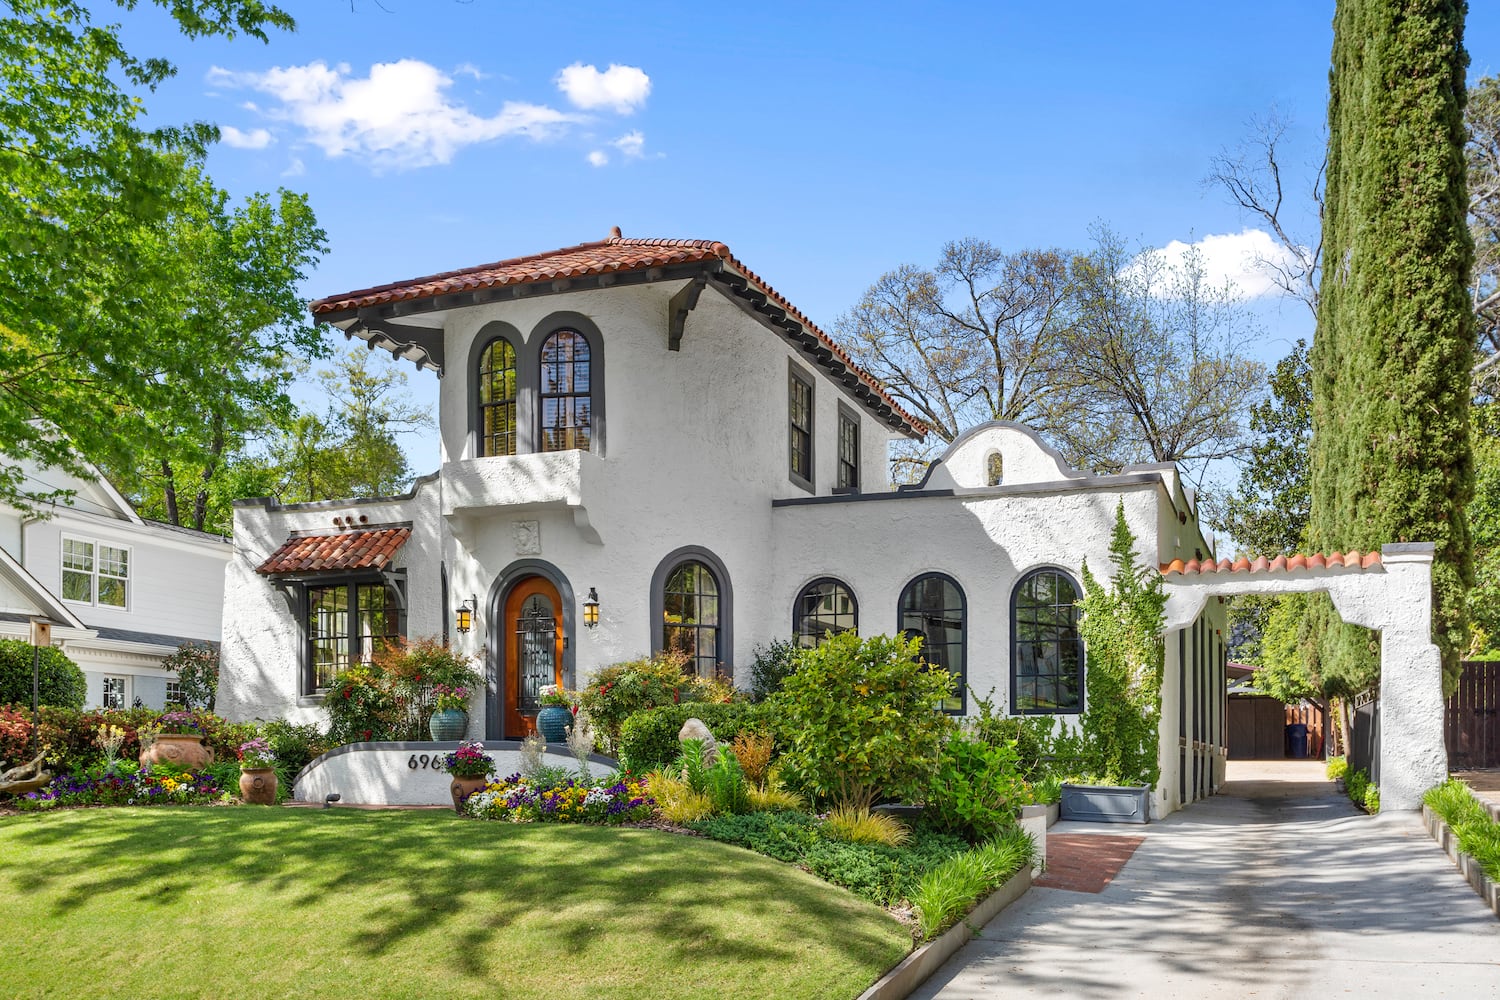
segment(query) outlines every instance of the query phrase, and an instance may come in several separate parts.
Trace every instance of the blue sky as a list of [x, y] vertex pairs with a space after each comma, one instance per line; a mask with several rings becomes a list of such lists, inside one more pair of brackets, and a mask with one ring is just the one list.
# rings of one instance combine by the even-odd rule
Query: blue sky
[[[883, 272], [903, 262], [931, 264], [945, 240], [976, 234], [1007, 248], [1086, 246], [1090, 225], [1101, 220], [1143, 247], [1237, 233], [1254, 224], [1204, 181], [1214, 154], [1243, 140], [1249, 120], [1275, 106], [1293, 123], [1283, 150], [1293, 174], [1309, 177], [1322, 156], [1332, 2], [955, 4], [574, 5], [560, 16], [553, 5], [449, 0], [317, 0], [289, 4], [299, 30], [259, 42], [184, 41], [155, 10], [123, 15], [130, 50], [172, 59], [180, 73], [147, 100], [155, 121], [209, 120], [226, 130], [208, 165], [217, 183], [239, 194], [283, 186], [309, 193], [332, 249], [305, 287], [311, 297], [601, 238], [616, 224], [628, 236], [717, 238], [826, 328]], [[1302, 306], [1257, 299], [1262, 357], [1273, 361], [1312, 327]], [[1472, 78], [1500, 72], [1500, 4], [1475, 3], [1467, 24]], [[407, 442], [413, 466], [422, 472], [436, 464], [435, 434]], [[414, 374], [410, 383], [420, 399], [435, 399], [435, 378]]]

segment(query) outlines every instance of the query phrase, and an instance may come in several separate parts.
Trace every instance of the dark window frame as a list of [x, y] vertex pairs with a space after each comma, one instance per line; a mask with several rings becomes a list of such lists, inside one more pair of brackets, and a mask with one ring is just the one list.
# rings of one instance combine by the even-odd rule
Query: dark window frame
[[[1085, 684], [1086, 668], [1086, 651], [1078, 629], [1079, 613], [1075, 600], [1082, 598], [1082, 588], [1071, 572], [1059, 566], [1044, 565], [1033, 567], [1021, 576], [1011, 591], [1009, 611], [1010, 639], [1010, 692], [1009, 715], [1078, 715], [1083, 711], [1087, 695]], [[1073, 638], [1054, 640], [1060, 648], [1064, 643], [1076, 644], [1077, 662], [1076, 670], [1078, 699], [1077, 707], [1055, 708], [1019, 708], [1020, 699], [1019, 650], [1021, 643], [1019, 635], [1018, 602], [1023, 589], [1033, 580], [1047, 574], [1056, 575], [1066, 581], [1074, 593], [1072, 630]], [[1054, 609], [1064, 607], [1064, 603], [1055, 603], [1048, 606]], [[1045, 676], [1060, 678], [1066, 675], [1058, 673]], [[1035, 640], [1027, 640], [1028, 644], [1045, 644]]]
[[[794, 484], [810, 492], [815, 492], [816, 428], [816, 393], [814, 378], [789, 359], [787, 407], [788, 455], [788, 478]], [[799, 389], [804, 390], [806, 395], [806, 428], [797, 423], [797, 394]], [[805, 466], [806, 475], [798, 472], [799, 457]]]
[[[814, 588], [826, 585], [832, 585], [841, 589], [850, 602], [852, 623], [845, 627], [839, 628], [835, 635], [847, 631], [858, 632], [859, 606], [858, 600], [852, 588], [841, 579], [830, 576], [823, 576], [810, 581], [799, 590], [794, 600], [792, 612], [792, 630], [793, 642], [804, 648], [814, 648], [825, 639], [827, 630], [821, 635], [810, 632], [804, 627], [804, 623], [809, 615], [810, 609], [806, 607], [806, 602]], [[808, 639], [812, 639], [811, 645], [805, 642]]]
[[[843, 402], [839, 400], [837, 417], [835, 493], [860, 493], [862, 478], [861, 449], [862, 427], [858, 415]], [[846, 453], [846, 444], [852, 444], [852, 457]]]
[[731, 577], [723, 561], [711, 551], [701, 546], [687, 545], [672, 551], [660, 561], [653, 574], [650, 586], [650, 625], [651, 648], [653, 653], [660, 653], [666, 648], [665, 587], [674, 572], [685, 563], [698, 562], [706, 566], [714, 577], [718, 588], [718, 634], [716, 638], [717, 670], [732, 682], [734, 675], [734, 636], [733, 632], [734, 602]]
[[356, 662], [353, 657], [357, 637], [350, 632], [350, 625], [359, 622], [360, 591], [374, 588], [397, 589], [387, 596], [385, 613], [395, 615], [395, 632], [384, 632], [380, 637], [406, 638], [408, 627], [404, 577], [398, 576], [393, 583], [378, 574], [333, 575], [326, 579], [306, 579], [298, 582], [299, 632], [300, 640], [299, 693], [302, 698], [322, 698], [329, 688], [317, 686], [315, 646], [319, 640], [313, 633], [311, 618], [314, 591], [344, 588], [347, 592], [344, 608], [346, 619], [344, 632], [333, 640], [341, 639], [347, 646], [348, 661], [342, 670]]
[[[958, 702], [958, 708], [944, 706], [942, 712], [953, 715], [967, 715], [967, 669], [968, 661], [967, 650], [968, 630], [967, 595], [962, 585], [952, 575], [938, 571], [922, 572], [911, 578], [902, 586], [897, 602], [896, 629], [899, 634], [909, 635], [912, 631], [905, 626], [907, 596], [918, 583], [931, 579], [938, 579], [952, 585], [958, 596], [960, 616], [960, 638], [958, 644], [959, 670], [955, 673], [950, 665], [945, 665], [950, 673], [954, 673], [958, 680], [955, 697]], [[925, 629], [921, 634], [927, 639]], [[928, 645], [924, 641], [924, 653]]]
[[[559, 326], [542, 337], [538, 345], [536, 436], [536, 451], [541, 452], [566, 451], [573, 450], [592, 451], [593, 439], [593, 388], [595, 367], [593, 361], [593, 346], [584, 332], [568, 326]], [[568, 401], [559, 408], [570, 418], [576, 413], [576, 401], [580, 399], [586, 400], [587, 420], [583, 423], [564, 422], [557, 427], [549, 427], [547, 421], [548, 401]], [[568, 360], [550, 363], [545, 359], [549, 345], [563, 336], [577, 339], [586, 353], [581, 359], [576, 356], [576, 348], [570, 350]], [[568, 436], [576, 435], [581, 429], [587, 436], [587, 447], [579, 448], [576, 444], [554, 448], [547, 446], [551, 434], [559, 431]], [[566, 390], [548, 389], [544, 384], [546, 373], [550, 367], [566, 368], [568, 374]], [[582, 391], [577, 390], [578, 370], [582, 367], [587, 388]]]

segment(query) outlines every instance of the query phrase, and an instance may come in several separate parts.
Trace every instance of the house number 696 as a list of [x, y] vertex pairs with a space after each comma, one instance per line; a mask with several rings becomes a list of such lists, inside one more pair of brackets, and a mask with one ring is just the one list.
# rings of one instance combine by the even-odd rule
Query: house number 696
[[421, 754], [413, 754], [409, 759], [407, 767], [412, 770], [425, 769], [438, 769], [440, 760], [439, 756], [435, 755]]

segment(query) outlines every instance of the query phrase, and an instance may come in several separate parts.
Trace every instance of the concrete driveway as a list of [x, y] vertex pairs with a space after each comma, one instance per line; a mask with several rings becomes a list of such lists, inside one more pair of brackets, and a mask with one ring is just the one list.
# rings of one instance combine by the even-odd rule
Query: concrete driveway
[[1223, 794], [1144, 827], [1065, 823], [1051, 833], [1144, 835], [1146, 840], [1100, 894], [1035, 887], [988, 925], [912, 996], [948, 999], [1044, 996], [1091, 998], [1180, 997], [1328, 998], [1333, 997], [1500, 997], [1500, 922], [1479, 900], [1412, 815], [1365, 816], [1323, 780], [1321, 763], [1232, 764]]

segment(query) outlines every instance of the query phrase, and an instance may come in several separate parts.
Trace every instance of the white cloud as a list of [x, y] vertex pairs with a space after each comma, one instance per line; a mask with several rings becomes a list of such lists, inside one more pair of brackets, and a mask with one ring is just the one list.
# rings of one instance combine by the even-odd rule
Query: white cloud
[[582, 118], [575, 114], [524, 102], [506, 102], [494, 116], [478, 115], [447, 97], [454, 79], [432, 65], [415, 59], [373, 64], [367, 77], [357, 77], [346, 62], [331, 67], [320, 60], [303, 66], [276, 67], [262, 73], [229, 71], [215, 66], [208, 74], [208, 82], [258, 90], [275, 98], [280, 103], [263, 113], [298, 126], [307, 140], [332, 158], [353, 155], [367, 158], [375, 169], [401, 169], [448, 163], [463, 147], [508, 136], [524, 136], [537, 141], [557, 135]]
[[587, 155], [588, 162], [595, 167], [602, 167], [608, 164], [609, 158], [607, 154], [600, 150], [593, 150]]
[[477, 66], [472, 63], [466, 62], [455, 67], [454, 72], [455, 76], [469, 76], [478, 82], [488, 78], [488, 74], [483, 73]]
[[641, 131], [635, 130], [612, 141], [611, 145], [616, 147], [626, 159], [635, 159], [644, 157], [644, 148], [645, 138]]
[[281, 176], [286, 177], [295, 177], [303, 175], [306, 170], [304, 161], [299, 157], [293, 157], [287, 168], [283, 171]]
[[270, 132], [263, 128], [257, 128], [247, 132], [241, 130], [233, 126], [220, 126], [220, 133], [222, 141], [230, 147], [245, 149], [264, 149], [275, 141]]
[[620, 114], [630, 114], [645, 103], [651, 89], [651, 81], [647, 74], [639, 68], [612, 64], [602, 73], [592, 64], [575, 63], [560, 71], [555, 81], [559, 89], [574, 106], [586, 110], [608, 108]]
[[1255, 298], [1282, 292], [1272, 277], [1275, 266], [1296, 267], [1296, 255], [1281, 245], [1268, 233], [1258, 229], [1248, 228], [1237, 234], [1208, 235], [1191, 244], [1175, 240], [1155, 252], [1160, 263], [1179, 268], [1191, 254], [1196, 254], [1203, 268], [1206, 281], [1211, 286], [1218, 287], [1230, 282], [1240, 297]]

